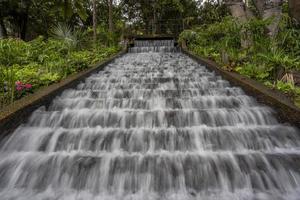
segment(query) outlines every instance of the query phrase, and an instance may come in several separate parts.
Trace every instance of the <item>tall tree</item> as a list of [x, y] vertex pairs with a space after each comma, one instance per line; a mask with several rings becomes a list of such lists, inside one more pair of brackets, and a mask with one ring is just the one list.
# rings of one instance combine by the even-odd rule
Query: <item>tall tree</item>
[[268, 18], [272, 19], [272, 22], [267, 26], [268, 34], [269, 36], [273, 37], [277, 35], [279, 29], [279, 25], [282, 15], [282, 8], [283, 0], [267, 0], [265, 3], [263, 17], [263, 19], [268, 19]]
[[6, 30], [4, 22], [4, 19], [12, 25], [11, 27], [20, 38], [24, 40], [26, 37], [29, 15], [29, 11], [32, 4], [32, 0], [21, 1], [13, 0], [3, 0], [1, 1], [0, 2], [0, 23], [2, 35], [6, 35]]
[[[256, 8], [260, 18], [265, 19], [269, 19], [273, 20], [271, 22], [266, 28], [270, 37], [274, 37], [278, 33], [278, 29], [279, 23], [281, 19], [282, 9], [283, 0], [252, 0]], [[243, 23], [247, 21], [252, 15], [248, 10], [246, 5], [243, 0], [224, 0], [227, 5], [232, 15], [232, 16], [236, 17], [239, 21]]]
[[4, 38], [7, 37], [7, 32], [6, 27], [4, 22], [4, 18], [8, 15], [9, 2], [7, 1], [0, 1], [0, 38]]
[[19, 23], [20, 33], [20, 38], [23, 40], [27, 39], [26, 38], [26, 36], [28, 25], [29, 11], [30, 7], [32, 4], [31, 0], [27, 0], [29, 1], [25, 1], [24, 5], [21, 5], [25, 7], [24, 8], [20, 13]]
[[263, 16], [264, 8], [265, 0], [252, 0], [253, 3], [259, 15], [259, 16]]
[[281, 19], [282, 13], [282, 8], [283, 0], [253, 0], [253, 2], [261, 18], [266, 19], [270, 19], [272, 20], [270, 24], [266, 27], [268, 31], [268, 35], [272, 37], [274, 37], [278, 32], [278, 26]]
[[243, 0], [225, 0], [225, 2], [229, 9], [232, 16], [234, 17], [242, 23], [246, 22], [247, 21], [247, 17], [246, 6]]
[[83, 20], [84, 20], [87, 18], [87, 14], [85, 9], [84, 8], [83, 3], [84, 5], [84, 0], [46, 0], [54, 2], [54, 8], [55, 8], [61, 11], [62, 14], [65, 22], [68, 22], [72, 16], [76, 14]]
[[189, 22], [189, 24], [196, 24], [199, 20], [199, 8], [201, 4], [199, 0], [121, 0], [123, 14], [128, 20], [132, 26], [139, 26], [139, 32], [142, 32], [146, 34], [156, 33], [157, 34], [176, 34], [180, 32], [183, 25], [184, 20]]
[[109, 9], [109, 31], [112, 32], [113, 32], [113, 0], [108, 0], [108, 3], [109, 7], [108, 5]]
[[4, 22], [2, 18], [0, 18], [0, 40], [2, 38], [6, 38], [7, 36], [7, 32]]
[[95, 44], [97, 40], [97, 4], [96, 0], [93, 0], [93, 38]]
[[300, 24], [300, 1], [298, 0], [289, 0], [289, 9], [291, 17], [294, 19]]
[[6, 28], [4, 24], [3, 19], [0, 19], [0, 38], [6, 38], [7, 37], [7, 33]]
[[[232, 16], [236, 18], [240, 23], [244, 23], [247, 22], [247, 21], [249, 17], [248, 17], [246, 5], [243, 0], [225, 0], [225, 2], [229, 9]], [[242, 35], [241, 44], [242, 48], [247, 48], [251, 45], [251, 41], [249, 38], [247, 31], [244, 29], [242, 29], [241, 34]]]

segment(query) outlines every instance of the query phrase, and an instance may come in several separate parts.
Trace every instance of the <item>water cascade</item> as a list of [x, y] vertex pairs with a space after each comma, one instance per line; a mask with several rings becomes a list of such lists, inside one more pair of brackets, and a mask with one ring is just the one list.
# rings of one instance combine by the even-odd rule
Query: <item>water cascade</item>
[[166, 52], [162, 47], [175, 48], [169, 41], [139, 41], [131, 52], [144, 52], [147, 45], [148, 51], [160, 51], [162, 52], [129, 53], [117, 59], [103, 70], [90, 76], [75, 88], [67, 90], [53, 100], [52, 105], [48, 108], [41, 107], [31, 115], [27, 123], [22, 125], [0, 145], [0, 200], [163, 200], [300, 200], [300, 137], [299, 130], [286, 124], [280, 124], [275, 118], [276, 113], [268, 107], [257, 103], [252, 97], [248, 96], [238, 87], [231, 86], [229, 82], [216, 75], [183, 54]]
[[179, 50], [179, 48], [174, 46], [175, 42], [176, 41], [169, 39], [171, 40], [135, 40], [134, 43], [134, 47], [130, 48], [129, 47], [129, 52], [132, 53], [152, 52], [178, 52]]

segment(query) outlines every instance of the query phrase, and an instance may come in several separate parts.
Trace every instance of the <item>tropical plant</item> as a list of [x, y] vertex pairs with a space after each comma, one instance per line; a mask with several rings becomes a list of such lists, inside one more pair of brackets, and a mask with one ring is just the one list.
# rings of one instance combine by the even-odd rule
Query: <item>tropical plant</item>
[[64, 33], [63, 37], [52, 38], [47, 40], [43, 37], [39, 37], [33, 41], [27, 42], [17, 39], [4, 39], [0, 40], [0, 67], [0, 109], [5, 105], [11, 103], [20, 98], [35, 91], [42, 86], [46, 86], [59, 81], [70, 74], [81, 71], [89, 67], [90, 65], [100, 61], [109, 56], [117, 52], [120, 48], [116, 47], [106, 47], [97, 45], [97, 48], [90, 48], [91, 45], [77, 47], [70, 50], [69, 35]]
[[[280, 30], [277, 36], [273, 38], [266, 36], [265, 32], [265, 28], [270, 23], [270, 19], [255, 19], [249, 20], [244, 23], [237, 22], [235, 18], [229, 17], [224, 18], [221, 22], [216, 22], [212, 24], [199, 26], [192, 29], [182, 32], [179, 38], [180, 41], [187, 41], [187, 48], [197, 54], [216, 61], [226, 70], [233, 70], [239, 73], [260, 81], [264, 83], [268, 86], [282, 91], [287, 93], [289, 97], [296, 99], [299, 95], [299, 88], [294, 84], [292, 88], [290, 82], [281, 78], [287, 73], [300, 70], [299, 47], [300, 44], [299, 29], [295, 28], [289, 17], [284, 16], [279, 26]], [[241, 30], [244, 30], [251, 42], [251, 46], [244, 50], [241, 41]]]
[[79, 42], [77, 36], [76, 32], [72, 30], [71, 26], [68, 25], [63, 23], [59, 23], [59, 24], [55, 26], [52, 30], [52, 34], [53, 38], [63, 41], [68, 47], [69, 49], [73, 49], [76, 48]]
[[272, 71], [275, 79], [278, 78], [278, 74], [280, 70], [283, 70], [285, 72], [289, 70], [298, 68], [299, 64], [299, 58], [293, 58], [287, 54], [281, 49], [275, 47], [271, 47], [273, 48], [270, 48], [270, 51], [263, 53], [258, 53], [257, 56], [264, 60], [270, 71]]

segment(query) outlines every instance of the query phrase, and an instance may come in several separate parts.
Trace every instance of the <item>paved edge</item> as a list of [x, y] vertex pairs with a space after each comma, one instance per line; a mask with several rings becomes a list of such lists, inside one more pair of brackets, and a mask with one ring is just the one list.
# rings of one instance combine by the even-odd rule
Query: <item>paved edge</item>
[[42, 106], [48, 107], [51, 103], [54, 98], [62, 93], [66, 89], [74, 87], [78, 85], [82, 81], [93, 73], [100, 71], [108, 64], [112, 62], [117, 58], [127, 53], [127, 50], [124, 50], [112, 56], [111, 56], [96, 64], [92, 65], [92, 67], [88, 69], [78, 73], [69, 76], [65, 79], [59, 82], [46, 87], [43, 87], [34, 93], [14, 102], [14, 103], [9, 105], [0, 111], [0, 141], [6, 136], [14, 131], [19, 126], [27, 121], [29, 116], [37, 109]]
[[241, 87], [247, 94], [253, 97], [260, 103], [265, 104], [273, 108], [276, 112], [276, 116], [280, 123], [288, 123], [297, 127], [300, 128], [300, 109], [297, 107], [286, 97], [281, 92], [273, 90], [256, 81], [242, 75], [232, 72], [226, 71], [222, 69], [214, 62], [210, 60], [202, 58], [187, 50], [182, 47], [182, 52], [194, 60], [201, 64], [205, 66], [211, 71], [213, 71], [227, 80], [233, 85]]

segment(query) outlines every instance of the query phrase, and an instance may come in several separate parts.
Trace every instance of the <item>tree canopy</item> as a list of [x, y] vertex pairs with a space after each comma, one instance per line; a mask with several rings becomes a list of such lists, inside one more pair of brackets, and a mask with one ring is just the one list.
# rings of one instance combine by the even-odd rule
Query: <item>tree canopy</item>
[[[94, 21], [105, 30], [126, 34], [173, 34], [177, 35], [183, 30], [197, 25], [206, 24], [210, 24], [223, 19], [230, 13], [237, 16], [246, 19], [256, 16], [260, 18], [279, 17], [282, 5], [286, 1], [282, 0], [273, 0], [269, 1], [263, 0], [165, 0], [94, 0], [95, 6], [93, 6], [93, 0], [2, 0], [0, 3], [0, 37], [4, 37], [9, 36], [14, 37], [18, 37], [24, 40], [30, 40], [40, 35], [48, 36], [52, 28], [57, 26], [60, 23], [64, 23], [75, 29], [86, 29], [92, 26]], [[299, 22], [300, 4], [298, 0], [288, 0], [288, 7], [290, 16]], [[276, 22], [268, 26], [271, 35], [276, 33]], [[93, 13], [96, 17], [93, 21]]]

